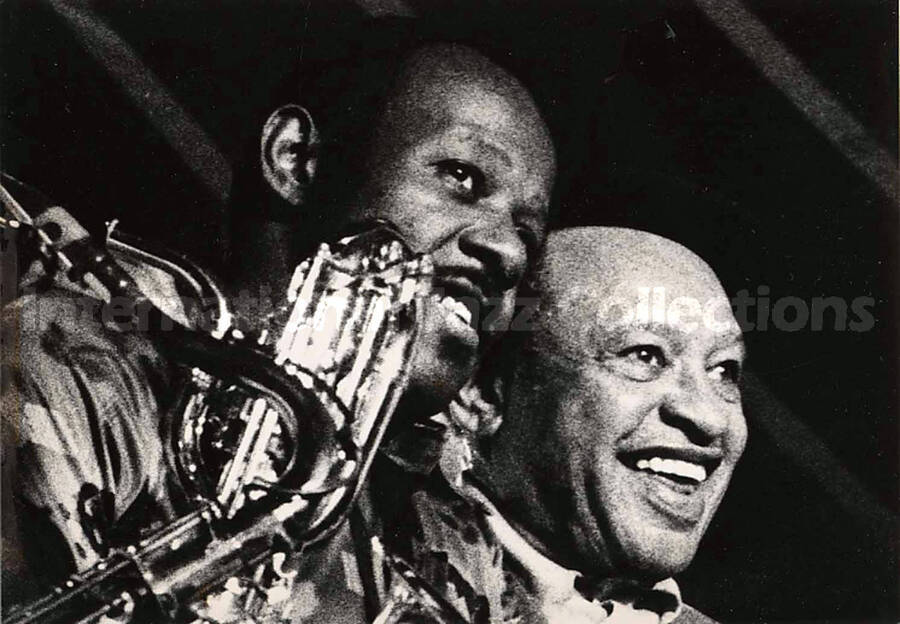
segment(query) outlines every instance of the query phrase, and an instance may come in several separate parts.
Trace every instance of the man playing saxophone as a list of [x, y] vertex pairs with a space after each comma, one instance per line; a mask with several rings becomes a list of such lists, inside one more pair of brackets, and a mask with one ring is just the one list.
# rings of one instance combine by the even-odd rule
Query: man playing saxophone
[[[233, 196], [236, 229], [230, 294], [284, 291], [294, 265], [320, 241], [332, 239], [351, 224], [380, 219], [389, 221], [413, 250], [433, 259], [435, 293], [425, 301], [418, 354], [411, 367], [409, 385], [396, 410], [394, 420], [405, 423], [441, 411], [463, 385], [497, 329], [509, 324], [517, 285], [543, 242], [555, 165], [552, 138], [533, 98], [515, 77], [476, 48], [398, 26], [383, 42], [358, 44], [363, 50], [330, 59], [319, 67], [307, 67], [274, 103], [255, 143], [259, 149], [238, 174]], [[71, 569], [83, 570], [95, 564], [107, 549], [133, 541], [150, 522], [165, 523], [179, 513], [180, 493], [167, 462], [160, 432], [161, 415], [172, 409], [173, 368], [142, 332], [123, 332], [105, 325], [83, 326], [71, 311], [72, 293], [56, 287], [24, 296], [4, 309], [3, 492], [4, 590], [8, 601], [25, 598]], [[497, 326], [479, 324], [489, 303]]]

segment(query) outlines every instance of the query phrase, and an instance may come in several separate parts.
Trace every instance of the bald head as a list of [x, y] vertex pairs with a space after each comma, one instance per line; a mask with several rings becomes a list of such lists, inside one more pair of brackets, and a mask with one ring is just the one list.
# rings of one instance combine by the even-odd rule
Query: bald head
[[389, 114], [402, 115], [415, 111], [433, 118], [437, 122], [451, 110], [455, 114], [461, 112], [474, 126], [487, 127], [499, 123], [505, 125], [516, 119], [522, 122], [515, 125], [517, 135], [534, 146], [540, 160], [550, 163], [554, 148], [547, 129], [540, 121], [541, 116], [530, 94], [517, 79], [476, 50], [463, 45], [449, 44], [431, 44], [418, 49], [407, 59], [396, 83], [396, 89], [389, 101]]
[[509, 509], [515, 510], [518, 522], [539, 540], [551, 556], [586, 573], [661, 578], [686, 568], [726, 488], [747, 436], [740, 400], [739, 377], [744, 355], [740, 332], [723, 290], [712, 270], [696, 255], [679, 244], [651, 234], [627, 229], [594, 227], [551, 233], [534, 282], [541, 304], [534, 333], [528, 334], [526, 351], [515, 360], [505, 420], [493, 443], [491, 469]]
[[566, 282], [576, 287], [590, 286], [600, 291], [622, 280], [657, 282], [673, 279], [677, 281], [695, 280], [712, 289], [719, 289], [719, 282], [711, 268], [695, 253], [676, 242], [648, 232], [618, 227], [581, 227], [554, 232], [548, 238], [543, 261], [538, 273], [539, 280], [553, 291], [561, 289], [552, 287], [562, 275], [567, 276]]
[[482, 172], [489, 176], [525, 174], [523, 193], [530, 211], [546, 207], [555, 173], [555, 153], [551, 136], [531, 95], [517, 79], [473, 48], [455, 44], [431, 44], [414, 51], [403, 65], [377, 127], [370, 162], [393, 164], [399, 153], [421, 143], [453, 126], [453, 130], [442, 137], [442, 146], [448, 149], [464, 147], [472, 161], [484, 157], [494, 164], [493, 170]]
[[673, 324], [689, 331], [705, 326], [731, 338], [740, 336], [740, 330], [732, 315], [728, 300], [714, 272], [698, 255], [676, 242], [647, 232], [623, 228], [605, 227], [583, 227], [554, 232], [548, 238], [543, 259], [535, 274], [535, 288], [540, 293], [541, 305], [538, 319], [540, 329], [566, 341], [572, 347], [587, 344], [598, 331], [612, 331], [634, 322]]

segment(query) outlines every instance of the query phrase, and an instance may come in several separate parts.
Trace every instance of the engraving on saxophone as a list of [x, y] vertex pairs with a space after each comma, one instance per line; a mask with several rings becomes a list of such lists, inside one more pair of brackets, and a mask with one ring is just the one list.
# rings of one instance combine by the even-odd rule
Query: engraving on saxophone
[[297, 266], [286, 294], [286, 303], [262, 321], [253, 337], [236, 336], [232, 330], [227, 339], [250, 346], [270, 360], [312, 404], [303, 414], [295, 413], [264, 388], [254, 387], [251, 381], [194, 370], [173, 441], [178, 471], [198, 499], [217, 502], [226, 517], [234, 517], [249, 499], [257, 500], [281, 492], [317, 497], [318, 520], [311, 520], [310, 530], [331, 515], [342, 498], [355, 496], [357, 483], [371, 460], [360, 461], [373, 451], [404, 385], [416, 337], [420, 301], [430, 290], [431, 260], [412, 254], [388, 226], [343, 239], [333, 246], [321, 244], [313, 257]]

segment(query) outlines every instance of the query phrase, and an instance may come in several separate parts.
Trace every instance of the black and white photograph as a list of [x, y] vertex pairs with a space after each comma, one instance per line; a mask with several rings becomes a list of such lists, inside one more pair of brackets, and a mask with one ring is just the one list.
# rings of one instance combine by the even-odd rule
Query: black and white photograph
[[535, 624], [900, 623], [900, 456], [898, 288], [900, 236], [900, 19], [897, 2], [876, 0], [0, 0], [0, 464], [0, 621], [11, 624]]

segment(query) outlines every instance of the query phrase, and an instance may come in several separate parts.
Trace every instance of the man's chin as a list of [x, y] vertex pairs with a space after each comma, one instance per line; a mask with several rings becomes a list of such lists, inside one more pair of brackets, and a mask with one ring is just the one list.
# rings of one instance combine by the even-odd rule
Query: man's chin
[[478, 339], [471, 330], [459, 328], [448, 321], [445, 313], [436, 311], [434, 307], [427, 311], [414, 358], [411, 364], [408, 385], [397, 410], [408, 417], [423, 419], [445, 410], [472, 375], [478, 358]]
[[628, 575], [656, 581], [681, 573], [689, 566], [696, 552], [697, 544], [690, 536], [648, 526], [640, 536], [628, 536], [622, 540], [626, 543], [621, 547], [619, 555], [621, 568], [628, 571]]
[[474, 366], [474, 357], [470, 363], [458, 363], [454, 366], [451, 362], [443, 361], [428, 356], [421, 351], [412, 368], [407, 388], [400, 400], [396, 411], [398, 417], [423, 420], [446, 409], [472, 374]]

